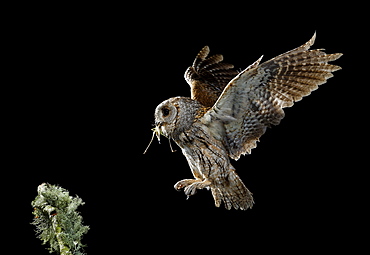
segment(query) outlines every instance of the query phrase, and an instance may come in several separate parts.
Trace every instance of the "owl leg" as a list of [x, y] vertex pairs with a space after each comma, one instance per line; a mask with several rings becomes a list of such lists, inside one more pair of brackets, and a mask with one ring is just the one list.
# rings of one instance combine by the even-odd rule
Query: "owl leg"
[[206, 179], [202, 181], [200, 180], [197, 182], [195, 182], [185, 188], [184, 191], [185, 193], [188, 197], [195, 194], [197, 189], [209, 188], [208, 187], [210, 186], [211, 182], [208, 180]]
[[209, 180], [205, 179], [206, 180], [196, 179], [184, 179], [186, 180], [182, 180], [176, 183], [174, 187], [177, 190], [179, 190], [183, 188], [185, 193], [188, 197], [195, 194], [197, 189], [209, 188], [208, 187], [211, 183]]
[[174, 186], [174, 188], [178, 191], [182, 190], [181, 189], [186, 187], [194, 183], [194, 182], [198, 182], [202, 180], [192, 179], [183, 179], [185, 180], [178, 181]]

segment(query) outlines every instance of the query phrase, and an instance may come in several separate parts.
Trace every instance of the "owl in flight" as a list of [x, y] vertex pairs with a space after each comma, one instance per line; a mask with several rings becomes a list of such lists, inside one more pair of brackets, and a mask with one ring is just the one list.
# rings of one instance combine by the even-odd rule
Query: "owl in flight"
[[331, 77], [333, 72], [342, 69], [338, 66], [327, 63], [342, 57], [342, 53], [327, 54], [321, 49], [308, 50], [314, 43], [316, 33], [310, 40], [301, 46], [260, 64], [262, 57], [241, 72], [236, 71], [233, 65], [223, 62], [223, 56], [218, 54], [209, 57], [209, 47], [205, 46], [197, 55], [192, 65], [185, 71], [185, 79], [190, 86], [191, 92], [191, 97], [173, 97], [159, 104], [155, 110], [155, 126], [152, 141], [155, 134], [160, 141], [160, 134], [174, 141], [180, 147], [190, 166], [194, 179], [185, 179], [178, 182], [174, 186], [177, 191], [183, 189], [188, 197], [195, 194], [198, 189], [206, 188], [211, 190], [217, 208], [223, 203], [228, 210], [232, 208], [244, 210], [252, 207], [254, 203], [252, 195], [240, 178], [231, 164], [230, 159], [238, 160], [241, 155], [249, 154], [269, 126], [279, 124], [284, 115], [283, 108], [290, 107], [297, 101], [308, 95]]

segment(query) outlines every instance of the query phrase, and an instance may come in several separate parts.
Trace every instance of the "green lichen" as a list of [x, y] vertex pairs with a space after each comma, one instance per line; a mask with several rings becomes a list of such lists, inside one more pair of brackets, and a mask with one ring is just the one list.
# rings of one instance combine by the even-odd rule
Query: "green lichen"
[[63, 188], [58, 186], [44, 183], [38, 187], [38, 195], [32, 203], [34, 219], [32, 223], [36, 228], [37, 237], [42, 240], [43, 244], [49, 244], [50, 248], [47, 249], [51, 252], [49, 253], [55, 252], [62, 255], [82, 255], [85, 254], [81, 251], [84, 246], [81, 242], [82, 237], [89, 229], [89, 227], [82, 224], [82, 217], [77, 210], [77, 207], [84, 204], [81, 198], [69, 196], [69, 192]]

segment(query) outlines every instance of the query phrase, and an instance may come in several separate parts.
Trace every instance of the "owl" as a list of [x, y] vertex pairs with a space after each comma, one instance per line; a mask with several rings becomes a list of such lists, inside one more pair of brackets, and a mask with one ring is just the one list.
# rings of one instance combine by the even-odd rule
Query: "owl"
[[190, 167], [194, 179], [185, 179], [177, 182], [173, 187], [177, 190], [183, 189], [188, 197], [194, 195], [198, 189], [210, 189], [216, 206], [223, 204], [228, 210], [232, 208], [244, 210], [252, 208], [254, 201], [251, 193], [240, 178], [231, 163], [231, 159], [238, 160], [241, 155], [249, 154], [268, 127], [279, 124], [284, 117], [283, 108], [291, 106], [315, 90], [329, 78], [333, 76], [332, 72], [340, 70], [339, 66], [328, 64], [328, 62], [333, 61], [341, 57], [342, 53], [328, 54], [324, 53], [322, 49], [309, 50], [313, 44], [316, 36], [316, 32], [311, 39], [301, 46], [260, 64], [262, 56], [244, 70], [240, 72], [236, 71], [233, 65], [223, 62], [223, 56], [219, 54], [209, 57], [209, 47], [205, 46], [197, 55], [193, 63], [185, 72], [185, 79], [190, 86], [191, 92], [191, 97], [173, 97], [159, 104], [155, 110], [155, 126], [152, 141], [155, 134], [159, 140], [162, 135], [175, 142], [181, 149]]

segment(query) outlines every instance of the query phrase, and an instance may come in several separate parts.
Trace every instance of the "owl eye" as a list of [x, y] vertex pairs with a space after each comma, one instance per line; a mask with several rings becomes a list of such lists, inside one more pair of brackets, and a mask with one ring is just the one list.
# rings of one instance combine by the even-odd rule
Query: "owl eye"
[[164, 107], [160, 110], [162, 111], [162, 115], [165, 117], [169, 115], [170, 110], [168, 108]]

